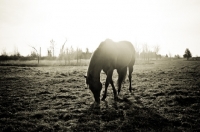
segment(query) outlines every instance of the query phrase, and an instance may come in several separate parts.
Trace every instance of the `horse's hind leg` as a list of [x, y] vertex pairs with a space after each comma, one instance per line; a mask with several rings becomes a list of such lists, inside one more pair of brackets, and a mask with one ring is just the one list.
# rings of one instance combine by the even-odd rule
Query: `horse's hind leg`
[[118, 96], [121, 90], [121, 87], [122, 83], [124, 80], [126, 76], [127, 68], [128, 67], [124, 67], [126, 68], [120, 69], [117, 70], [119, 76], [118, 77]]
[[115, 87], [113, 83], [113, 80], [111, 79], [110, 83], [112, 87], [114, 95], [114, 99], [117, 99], [117, 93]]
[[128, 76], [130, 85], [129, 86], [129, 91], [131, 92], [132, 91], [131, 82], [132, 78], [133, 66], [129, 66], [129, 75]]

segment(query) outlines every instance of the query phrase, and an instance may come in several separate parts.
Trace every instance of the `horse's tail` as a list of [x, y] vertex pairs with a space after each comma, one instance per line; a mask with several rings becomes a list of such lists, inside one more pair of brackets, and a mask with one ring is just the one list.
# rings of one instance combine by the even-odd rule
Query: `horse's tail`
[[118, 88], [121, 87], [122, 82], [124, 82], [127, 74], [127, 67], [123, 68], [118, 71], [119, 76], [117, 82]]

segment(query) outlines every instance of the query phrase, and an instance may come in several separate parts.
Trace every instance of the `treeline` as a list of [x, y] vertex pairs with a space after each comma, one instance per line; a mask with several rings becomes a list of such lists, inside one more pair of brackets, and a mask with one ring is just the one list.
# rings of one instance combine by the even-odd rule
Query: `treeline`
[[23, 56], [18, 55], [20, 56], [16, 55], [9, 55], [11, 56], [5, 55], [1, 55], [0, 58], [1, 61], [16, 60], [18, 60]]
[[156, 53], [151, 51], [147, 52], [144, 52], [144, 51], [140, 53], [137, 52], [136, 54], [136, 58], [146, 60], [157, 59], [155, 60], [160, 59], [161, 59], [162, 56], [160, 54], [156, 54]]
[[[152, 59], [157, 59], [155, 60], [160, 59], [161, 59], [162, 56], [159, 54], [158, 53], [160, 49], [159, 45], [157, 45], [152, 48], [150, 48], [150, 46], [145, 43], [146, 44], [138, 45], [136, 42], [135, 46], [136, 54], [136, 58], [139, 59], [146, 60], [148, 61]], [[138, 47], [141, 46], [143, 47]]]
[[[61, 59], [73, 60], [77, 59], [75, 60], [84, 59], [90, 59], [90, 58], [92, 54], [91, 51], [90, 53], [88, 48], [86, 48], [86, 52], [83, 52], [82, 49], [78, 48], [75, 50], [71, 47], [70, 49], [66, 48], [66, 50], [60, 50], [60, 55], [59, 53], [58, 59], [63, 60]], [[49, 50], [48, 55], [48, 57], [51, 58], [52, 56], [51, 52]]]
[[82, 59], [90, 59], [90, 58], [92, 54], [89, 50], [90, 49], [86, 48], [86, 52], [83, 52], [82, 49], [77, 48], [77, 50], [74, 50], [71, 46], [71, 50], [67, 49], [64, 51], [60, 52], [59, 56], [57, 57], [52, 55], [52, 51], [51, 50], [47, 50], [47, 55], [45, 56], [41, 56], [41, 53], [37, 53], [36, 51], [31, 51], [31, 53], [29, 55], [25, 56], [23, 56], [18, 52], [12, 55], [7, 55], [5, 52], [0, 55], [0, 61], [4, 61], [17, 60], [23, 61], [34, 60], [38, 60], [38, 64], [39, 62], [39, 60], [56, 60], [56, 59], [60, 60], [64, 60], [70, 62], [71, 60], [75, 60], [80, 61]]
[[[77, 60], [77, 63], [81, 61], [83, 59], [90, 59], [90, 58], [92, 54], [89, 50], [90, 49], [86, 48], [85, 52], [81, 49], [77, 47], [75, 50], [72, 46], [70, 47], [64, 47], [67, 41], [66, 39], [60, 50], [59, 54], [56, 58], [54, 51], [55, 47], [55, 41], [52, 39], [50, 42], [50, 46], [46, 51], [46, 56], [41, 56], [41, 46], [39, 50], [32, 46], [29, 47], [32, 47], [32, 50], [30, 54], [26, 56], [23, 56], [21, 55], [16, 47], [14, 49], [13, 55], [7, 55], [5, 50], [4, 48], [0, 56], [0, 61], [19, 60], [25, 61], [30, 60], [38, 60], [38, 65], [40, 60], [64, 60], [65, 62], [65, 64], [70, 64], [71, 60]], [[136, 59], [145, 60], [150, 61], [148, 60], [156, 59], [154, 60], [161, 59], [162, 56], [159, 54], [158, 53], [160, 50], [160, 46], [158, 45], [151, 47], [146, 43], [138, 45], [137, 43], [135, 44], [134, 44], [136, 52]], [[189, 50], [190, 49], [186, 49], [185, 53], [183, 56], [183, 57], [188, 59], [187, 60], [193, 56]], [[168, 58], [172, 58], [172, 56], [170, 52], [169, 53], [169, 54], [163, 57]], [[178, 55], [175, 55], [174, 58], [182, 58]]]
[[[67, 63], [70, 64], [71, 60], [77, 60], [77, 63], [81, 62], [81, 59], [90, 59], [90, 58], [92, 54], [91, 51], [90, 53], [88, 48], [86, 48], [86, 52], [83, 52], [82, 49], [77, 48], [75, 51], [71, 46], [71, 49], [66, 48], [66, 50], [62, 50], [61, 48], [60, 53], [58, 57], [59, 60], [65, 60], [65, 66]], [[49, 51], [50, 54], [48, 54], [48, 57], [51, 58], [51, 51], [50, 53]]]
[[[18, 60], [23, 61], [33, 60], [37, 60], [38, 58], [34, 56], [23, 56], [9, 55], [11, 56], [7, 55], [1, 55], [0, 57], [0, 61], [5, 61], [16, 60], [14, 61]], [[45, 56], [41, 57], [40, 56], [40, 60], [45, 60], [50, 58], [46, 56]], [[56, 57], [52, 57], [51, 59], [56, 59]]]

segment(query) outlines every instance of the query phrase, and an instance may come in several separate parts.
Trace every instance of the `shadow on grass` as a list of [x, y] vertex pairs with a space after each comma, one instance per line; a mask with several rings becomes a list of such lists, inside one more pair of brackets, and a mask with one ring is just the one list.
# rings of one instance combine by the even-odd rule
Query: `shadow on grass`
[[79, 131], [77, 132], [82, 131], [100, 131], [100, 119], [101, 121], [100, 117], [101, 113], [100, 110], [100, 106], [96, 106], [95, 108], [93, 103], [89, 108], [88, 110], [83, 111], [83, 115], [82, 113], [78, 118], [78, 121], [77, 126], [73, 128], [73, 131]]
[[102, 107], [94, 108], [90, 107], [89, 109], [85, 111], [79, 116], [77, 126], [72, 130], [77, 131], [175, 131], [177, 130], [174, 123], [175, 122], [171, 122], [167, 119], [158, 114], [154, 109], [147, 108], [143, 106], [138, 106], [134, 104], [129, 100], [125, 98], [117, 102], [115, 101], [109, 105], [107, 101], [103, 102], [100, 103], [104, 103], [100, 106]]

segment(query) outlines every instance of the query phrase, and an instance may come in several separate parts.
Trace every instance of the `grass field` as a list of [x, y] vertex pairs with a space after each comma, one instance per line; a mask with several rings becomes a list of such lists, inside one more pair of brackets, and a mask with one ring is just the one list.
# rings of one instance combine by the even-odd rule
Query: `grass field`
[[[106, 101], [102, 101], [99, 107], [93, 108], [93, 96], [90, 91], [85, 86], [85, 81], [84, 76], [87, 70], [87, 66], [54, 66], [30, 67], [30, 65], [24, 66], [0, 66], [0, 131], [27, 131], [31, 132], [46, 131], [200, 131], [200, 61], [194, 61], [174, 60], [170, 61], [162, 60], [152, 61], [148, 64], [142, 63], [137, 63], [134, 67], [132, 82], [133, 92], [129, 94], [128, 83], [127, 78], [119, 96], [121, 99], [118, 101], [114, 101], [111, 85], [109, 87]], [[106, 76], [101, 72], [101, 81], [104, 85]], [[116, 70], [113, 76], [113, 80], [117, 80]], [[102, 94], [104, 89], [103, 87]]]

